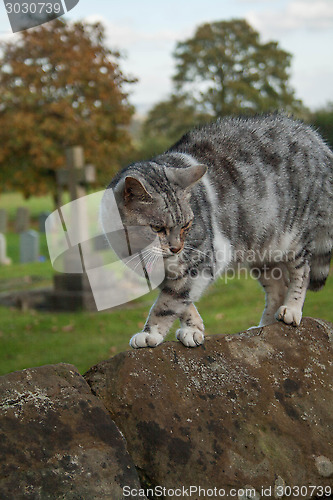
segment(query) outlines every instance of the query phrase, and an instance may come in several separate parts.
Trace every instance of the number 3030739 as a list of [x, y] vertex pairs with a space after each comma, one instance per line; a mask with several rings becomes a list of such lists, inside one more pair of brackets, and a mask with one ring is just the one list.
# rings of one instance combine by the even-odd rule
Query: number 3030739
[[39, 14], [43, 13], [50, 14], [54, 13], [58, 14], [61, 12], [62, 8], [61, 4], [59, 3], [42, 2], [30, 3], [7, 2], [5, 5], [6, 10], [9, 15], [13, 13], [18, 14], [33, 14], [37, 13]]
[[275, 494], [280, 497], [284, 496], [287, 497], [307, 497], [309, 494], [311, 498], [314, 494], [318, 497], [330, 497], [332, 493], [332, 489], [331, 486], [313, 486], [275, 486]]

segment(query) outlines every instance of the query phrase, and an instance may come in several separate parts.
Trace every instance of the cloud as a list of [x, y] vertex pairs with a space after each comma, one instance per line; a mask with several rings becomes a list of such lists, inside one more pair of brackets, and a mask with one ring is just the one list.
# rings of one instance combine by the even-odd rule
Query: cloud
[[312, 66], [308, 68], [302, 66], [292, 78], [292, 84], [297, 90], [298, 96], [304, 99], [305, 104], [312, 109], [316, 109], [327, 106], [327, 102], [332, 102], [333, 72], [331, 69], [325, 66], [319, 66], [314, 72]]
[[258, 12], [250, 11], [246, 16], [247, 20], [258, 30], [266, 35], [275, 35], [290, 31], [301, 29], [316, 31], [329, 30], [333, 28], [333, 4], [332, 0], [292, 0], [284, 8], [277, 12], [272, 10]]
[[179, 39], [179, 33], [171, 30], [159, 30], [155, 32], [147, 31], [141, 31], [131, 26], [131, 23], [126, 21], [122, 24], [109, 22], [109, 20], [99, 15], [92, 15], [86, 17], [84, 20], [90, 23], [100, 22], [105, 26], [107, 38], [111, 46], [127, 50], [145, 46], [149, 46], [150, 49], [163, 48], [175, 42]]
[[126, 19], [120, 23], [114, 23], [102, 16], [93, 15], [85, 18], [84, 21], [91, 23], [100, 22], [104, 25], [107, 45], [114, 50], [118, 50], [125, 57], [121, 62], [121, 68], [125, 74], [132, 75], [138, 79], [137, 84], [129, 89], [131, 102], [138, 106], [140, 111], [145, 113], [152, 104], [159, 101], [164, 98], [170, 93], [171, 87], [171, 77], [174, 65], [172, 55], [176, 41], [190, 35], [186, 31], [180, 32], [169, 30], [164, 30], [150, 31], [149, 29], [133, 27], [131, 21]]
[[[254, 0], [236, 0], [237, 3], [241, 4], [252, 3], [253, 5], [254, 1]], [[256, 3], [273, 3], [277, 0], [256, 0]]]

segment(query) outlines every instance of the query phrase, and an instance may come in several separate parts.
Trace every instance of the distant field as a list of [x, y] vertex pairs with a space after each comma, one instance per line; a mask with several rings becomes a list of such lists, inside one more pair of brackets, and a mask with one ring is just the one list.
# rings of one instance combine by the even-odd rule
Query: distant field
[[[44, 196], [38, 197], [32, 197], [26, 200], [21, 193], [15, 192], [11, 193], [4, 193], [0, 194], [0, 208], [6, 209], [8, 214], [10, 225], [12, 228], [16, 213], [18, 207], [23, 207], [28, 208], [30, 213], [31, 218], [35, 223], [38, 219], [38, 216], [43, 212], [51, 212], [55, 210], [54, 202], [51, 195]], [[63, 196], [63, 204], [67, 203], [69, 200], [69, 194], [65, 192]]]
[[51, 196], [36, 197], [32, 197], [28, 200], [25, 200], [21, 193], [7, 193], [3, 194], [0, 194], [0, 208], [3, 208], [7, 210], [10, 219], [13, 220], [16, 213], [17, 207], [24, 207], [28, 208], [32, 217], [35, 218], [41, 213], [46, 211], [50, 212], [54, 210], [54, 204]]

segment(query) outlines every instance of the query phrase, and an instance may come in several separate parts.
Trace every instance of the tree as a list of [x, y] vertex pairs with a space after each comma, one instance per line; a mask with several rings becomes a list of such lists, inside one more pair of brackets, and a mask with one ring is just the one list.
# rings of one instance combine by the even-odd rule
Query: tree
[[305, 117], [305, 109], [300, 101], [296, 99], [289, 83], [289, 74], [291, 55], [279, 48], [277, 42], [261, 43], [259, 35], [245, 20], [232, 20], [200, 25], [193, 37], [177, 44], [174, 54], [176, 61], [176, 72], [173, 78], [175, 87], [172, 97], [158, 104], [150, 111], [144, 129], [147, 138], [153, 138], [159, 133], [165, 137], [172, 139], [180, 136], [182, 132], [201, 122], [232, 114], [250, 114], [280, 110], [291, 112], [300, 117]]
[[0, 139], [2, 147], [0, 153], [0, 186], [23, 191], [25, 196], [38, 195], [54, 190], [55, 182], [54, 170], [64, 165], [64, 148], [77, 144], [82, 145], [85, 151], [86, 161], [96, 165], [100, 181], [105, 184], [119, 167], [130, 148], [130, 139], [126, 128], [133, 112], [124, 89], [126, 85], [136, 81], [123, 75], [118, 65], [119, 53], [109, 50], [105, 45], [104, 27], [100, 24], [67, 23], [58, 19], [37, 28], [21, 32], [19, 41], [3, 44], [0, 63]]
[[179, 95], [172, 95], [169, 100], [163, 101], [154, 106], [147, 116], [142, 129], [142, 139], [144, 148], [147, 152], [151, 150], [151, 154], [153, 155], [166, 149], [182, 135], [192, 127], [210, 119], [210, 116], [206, 113], [198, 113], [193, 103], [187, 102], [183, 96]]
[[326, 107], [318, 110], [313, 113], [311, 119], [312, 124], [318, 129], [321, 134], [325, 139], [333, 152], [333, 103], [329, 103]]
[[233, 20], [210, 23], [199, 26], [192, 38], [178, 43], [174, 54], [177, 65], [177, 71], [173, 78], [177, 89], [180, 93], [190, 95], [198, 110], [208, 112], [216, 116], [222, 116], [227, 114], [240, 113], [244, 114], [270, 111], [282, 108], [287, 111], [297, 111], [300, 107], [300, 101], [295, 100], [294, 93], [289, 84], [289, 71], [291, 59], [291, 55], [278, 47], [278, 42], [261, 43], [259, 35], [245, 20]]

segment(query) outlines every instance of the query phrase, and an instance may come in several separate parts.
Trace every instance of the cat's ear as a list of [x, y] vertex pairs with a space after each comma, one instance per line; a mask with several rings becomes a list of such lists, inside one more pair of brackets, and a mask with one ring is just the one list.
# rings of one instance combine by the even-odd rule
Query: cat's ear
[[194, 165], [184, 168], [170, 168], [166, 169], [167, 176], [170, 181], [178, 185], [182, 188], [188, 190], [198, 181], [204, 176], [207, 171], [207, 166], [203, 164]]
[[124, 190], [123, 192], [124, 200], [126, 203], [130, 201], [135, 200], [142, 202], [151, 202], [152, 198], [142, 183], [137, 179], [135, 177], [127, 176], [124, 182]]

